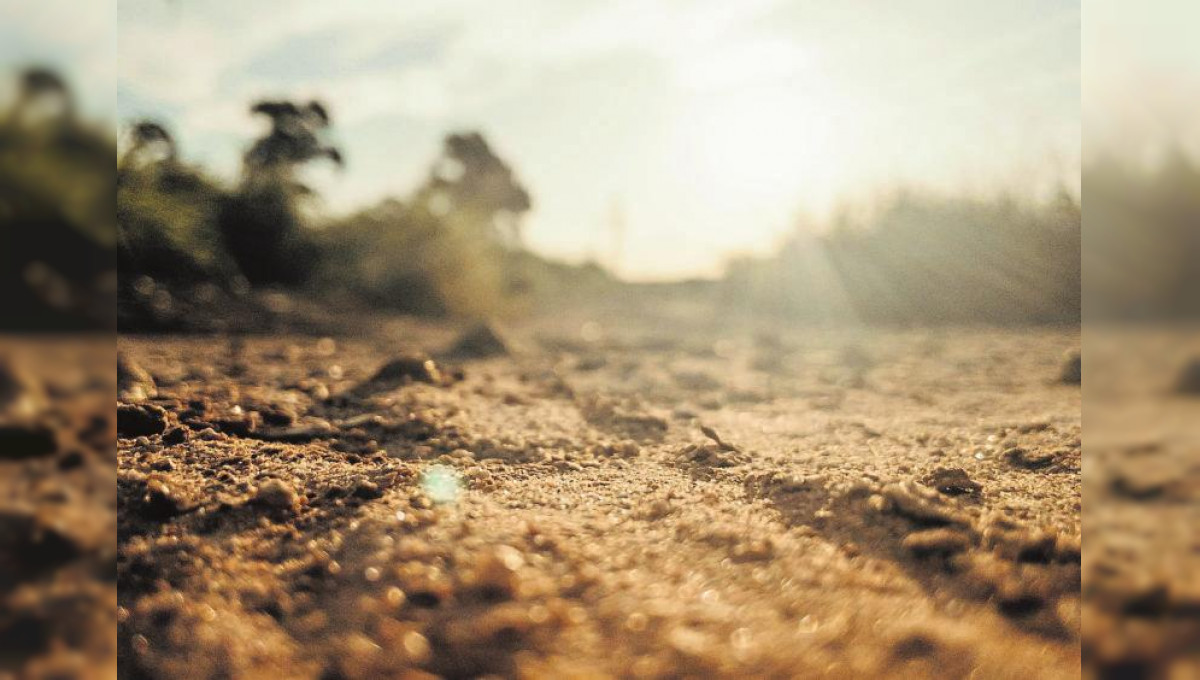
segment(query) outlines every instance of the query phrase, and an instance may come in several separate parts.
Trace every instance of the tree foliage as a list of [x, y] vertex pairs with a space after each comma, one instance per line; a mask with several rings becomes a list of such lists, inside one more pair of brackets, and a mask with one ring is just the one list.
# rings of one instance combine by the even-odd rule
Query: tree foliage
[[112, 167], [117, 145], [110, 135], [80, 119], [72, 92], [63, 78], [47, 68], [31, 67], [19, 72], [13, 99], [0, 113], [0, 327], [7, 329], [35, 328], [50, 329], [106, 328], [114, 325], [113, 304], [116, 284], [115, 251], [115, 175]]
[[508, 164], [496, 155], [480, 132], [451, 133], [445, 137], [442, 154], [432, 166], [427, 182], [418, 193], [417, 200], [435, 213], [483, 238], [514, 248], [522, 246], [520, 218], [532, 208], [530, 194], [517, 179]]
[[298, 179], [298, 173], [307, 163], [324, 158], [340, 166], [345, 162], [339, 150], [323, 140], [332, 120], [326, 106], [317, 101], [300, 104], [288, 101], [267, 100], [255, 103], [250, 108], [251, 113], [268, 118], [270, 125], [267, 133], [250, 146], [243, 158], [243, 175], [240, 185], [224, 202], [219, 216], [220, 232], [229, 254], [240, 270], [253, 284], [301, 285], [310, 279], [319, 263], [320, 254], [300, 204], [314, 193]]

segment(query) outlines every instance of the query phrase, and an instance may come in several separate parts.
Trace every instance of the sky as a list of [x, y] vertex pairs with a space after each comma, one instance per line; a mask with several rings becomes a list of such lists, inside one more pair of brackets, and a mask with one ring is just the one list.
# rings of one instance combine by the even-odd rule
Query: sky
[[[957, 190], [1038, 190], [1077, 171], [1081, 147], [1081, 10], [1079, 0], [845, 0], [837, 2], [794, 0], [442, 0], [433, 3], [381, 0], [100, 0], [117, 18], [116, 64], [110, 67], [101, 45], [76, 44], [71, 53], [88, 79], [106, 68], [116, 68], [114, 94], [93, 98], [119, 122], [150, 116], [168, 124], [181, 142], [184, 157], [235, 178], [243, 149], [263, 125], [247, 113], [248, 102], [267, 96], [323, 99], [334, 112], [334, 137], [349, 161], [345, 172], [322, 171], [313, 179], [331, 213], [347, 212], [387, 196], [405, 196], [420, 182], [449, 130], [480, 129], [526, 184], [535, 201], [524, 232], [534, 251], [574, 261], [593, 257], [633, 279], [716, 275], [729, 254], [767, 253], [800, 222], [812, 222], [840, 201], [862, 199], [902, 184]], [[613, 239], [614, 223], [623, 225], [623, 240]], [[72, 8], [90, 3], [43, 2]]]
[[1200, 156], [1200, 119], [1195, 114], [1200, 108], [1200, 50], [1196, 47], [1195, 27], [1200, 25], [1200, 4], [1192, 0], [1148, 0], [1134, 4], [1123, 0], [1086, 0], [1084, 7], [1088, 20], [1082, 47], [1083, 58], [1088, 67], [1082, 86], [1082, 115], [1088, 153], [1144, 154], [1151, 162], [1165, 149], [1181, 145]]
[[[0, 0], [0, 69], [35, 64], [53, 66], [71, 80], [83, 109], [91, 119], [110, 125], [116, 123], [115, 90], [118, 69], [116, 24], [117, 0], [38, 0]], [[0, 100], [11, 94], [11, 82], [0, 77]]]

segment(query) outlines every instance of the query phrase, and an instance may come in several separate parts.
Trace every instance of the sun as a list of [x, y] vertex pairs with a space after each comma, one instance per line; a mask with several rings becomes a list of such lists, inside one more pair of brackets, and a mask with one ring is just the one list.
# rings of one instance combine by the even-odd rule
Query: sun
[[695, 185], [695, 190], [716, 206], [745, 206], [787, 203], [793, 211], [808, 194], [828, 192], [841, 172], [843, 159], [838, 153], [838, 114], [816, 91], [785, 82], [725, 90], [691, 97], [680, 109], [675, 137], [676, 150], [681, 158], [681, 169]]

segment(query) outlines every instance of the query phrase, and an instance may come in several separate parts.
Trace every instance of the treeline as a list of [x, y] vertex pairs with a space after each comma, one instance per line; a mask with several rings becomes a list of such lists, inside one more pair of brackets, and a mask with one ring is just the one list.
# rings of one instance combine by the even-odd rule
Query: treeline
[[862, 210], [841, 210], [824, 229], [798, 231], [773, 258], [734, 260], [729, 266], [723, 290], [724, 300], [764, 312], [807, 321], [857, 321], [898, 324], [996, 323], [1003, 324], [1079, 323], [1081, 300], [1081, 203], [1065, 191], [1049, 202], [1035, 203], [1004, 196], [977, 198], [901, 190]]
[[160, 121], [139, 121], [129, 127], [129, 141], [118, 162], [118, 209], [122, 328], [185, 326], [196, 309], [244, 297], [248, 291], [268, 289], [348, 300], [373, 308], [429, 315], [479, 316], [502, 313], [533, 293], [555, 267], [524, 252], [520, 228], [522, 216], [532, 207], [532, 198], [506, 162], [496, 154], [481, 133], [470, 131], [446, 135], [441, 155], [432, 162], [426, 180], [405, 199], [392, 198], [340, 220], [321, 219], [314, 208], [315, 191], [301, 181], [304, 168], [318, 161], [344, 165], [343, 153], [325, 140], [334, 121], [324, 102], [261, 101], [250, 106], [249, 113], [269, 120], [268, 133], [251, 143], [243, 156], [240, 180], [228, 188], [198, 167], [182, 162], [177, 140]]
[[1084, 318], [1088, 321], [1200, 320], [1200, 163], [1181, 149], [1173, 149], [1156, 164], [1141, 168], [1114, 155], [1102, 156], [1084, 168], [1084, 183], [1089, 195], [1083, 253], [1084, 273]]
[[[321, 216], [315, 191], [304, 183], [305, 168], [318, 163], [345, 164], [342, 152], [326, 140], [335, 121], [324, 102], [262, 101], [250, 105], [247, 112], [270, 123], [264, 136], [248, 141], [239, 177], [227, 182], [184, 160], [180, 144], [164, 122], [145, 120], [128, 124], [120, 146], [111, 133], [81, 120], [71, 91], [55, 72], [31, 67], [17, 74], [15, 94], [0, 112], [0, 329], [212, 329], [226, 323], [252, 323], [285, 308], [289, 298], [315, 300], [314, 309], [384, 309], [427, 315], [481, 316], [600, 299], [630, 300], [599, 266], [568, 266], [541, 258], [522, 247], [521, 222], [533, 203], [530, 193], [482, 135], [471, 131], [449, 134], [423, 181], [410, 192], [334, 221]], [[1085, 239], [1082, 200], [1067, 191], [1045, 202], [1001, 196], [984, 198], [901, 190], [863, 208], [842, 210], [823, 228], [797, 230], [774, 257], [735, 259], [714, 289], [726, 313], [758, 314], [805, 321], [860, 321], [884, 323], [1076, 323], [1084, 319], [1196, 319], [1200, 308], [1200, 165], [1178, 150], [1150, 169], [1115, 155], [1098, 159], [1081, 170], [1090, 195]]]
[[12, 98], [0, 108], [0, 331], [112, 329], [115, 325], [115, 295], [117, 286], [114, 158], [117, 144], [111, 134], [80, 119], [73, 93], [54, 71], [31, 67], [16, 74]]
[[980, 198], [911, 191], [896, 192], [861, 210], [843, 210], [822, 228], [797, 231], [773, 258], [732, 260], [720, 289], [727, 307], [809, 321], [858, 321], [893, 323], [978, 323], [1023, 324], [1123, 321], [1192, 321], [1200, 319], [1200, 182], [1200, 161], [1182, 149], [1172, 149], [1150, 165], [1119, 154], [1099, 155], [1081, 168], [1082, 185], [1089, 197], [1086, 221], [1081, 199], [1064, 190], [1050, 200], [1038, 201], [1001, 195]]

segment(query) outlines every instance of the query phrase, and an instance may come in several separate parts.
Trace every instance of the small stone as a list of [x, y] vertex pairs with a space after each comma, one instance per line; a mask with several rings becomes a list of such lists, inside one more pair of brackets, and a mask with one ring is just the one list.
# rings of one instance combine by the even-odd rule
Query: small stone
[[373, 383], [396, 383], [408, 380], [433, 384], [442, 384], [443, 378], [440, 369], [432, 359], [426, 356], [414, 354], [402, 356], [392, 360], [380, 367], [368, 382]]
[[119, 437], [130, 438], [162, 434], [168, 426], [167, 412], [159, 406], [148, 404], [119, 404], [117, 411], [117, 428]]
[[1177, 394], [1191, 396], [1200, 396], [1200, 358], [1194, 358], [1187, 363], [1183, 368], [1174, 386], [1174, 390]]
[[27, 421], [36, 417], [46, 408], [47, 402], [45, 391], [40, 383], [10, 360], [0, 356], [0, 422], [6, 421], [13, 422]]
[[383, 492], [378, 484], [366, 479], [360, 479], [355, 481], [352, 493], [352, 495], [358, 498], [367, 500], [379, 498], [383, 495]]
[[128, 402], [137, 402], [156, 397], [158, 393], [154, 378], [135, 361], [123, 353], [119, 353], [117, 363], [118, 391], [120, 400]]
[[664, 499], [657, 499], [648, 503], [640, 510], [639, 515], [642, 518], [651, 521], [661, 520], [671, 514], [674, 510], [670, 502]]
[[1082, 380], [1082, 359], [1080, 351], [1070, 351], [1065, 355], [1059, 377], [1060, 382], [1064, 384], [1076, 385], [1080, 385]]
[[1055, 460], [1054, 454], [1043, 452], [1032, 452], [1020, 447], [1013, 447], [1006, 450], [1002, 455], [1005, 461], [1013, 466], [1031, 470], [1046, 468], [1053, 464]]
[[185, 427], [180, 426], [168, 428], [163, 434], [162, 439], [164, 445], [170, 446], [185, 443], [190, 439], [191, 431]]
[[22, 460], [46, 456], [55, 452], [58, 448], [57, 441], [54, 431], [46, 424], [25, 424], [0, 425], [0, 460]]
[[246, 437], [251, 435], [259, 429], [260, 419], [258, 412], [254, 411], [246, 412], [235, 406], [230, 412], [228, 416], [222, 417], [210, 418], [210, 422], [218, 429], [224, 433], [240, 437]]
[[155, 519], [165, 519], [186, 513], [194, 509], [195, 504], [164, 477], [152, 476], [146, 480], [145, 492], [138, 506], [139, 513], [147, 517]]
[[298, 505], [299, 499], [298, 495], [292, 486], [278, 479], [270, 479], [260, 484], [254, 498], [255, 502], [272, 508], [283, 509], [293, 509]]
[[509, 600], [515, 597], [520, 585], [520, 579], [518, 571], [525, 563], [524, 556], [515, 548], [505, 545], [500, 545], [478, 558], [464, 576], [463, 585], [474, 592], [482, 599], [492, 601]]
[[949, 529], [941, 528], [920, 531], [912, 533], [905, 537], [902, 543], [903, 547], [918, 557], [943, 556], [949, 556], [967, 551], [971, 544], [969, 536], [961, 532]]
[[479, 359], [510, 355], [510, 348], [496, 327], [489, 323], [484, 322], [477, 324], [466, 330], [446, 353], [450, 357], [461, 359]]
[[966, 471], [960, 468], [943, 468], [939, 467], [921, 480], [923, 484], [936, 489], [943, 494], [955, 496], [959, 495], [979, 493], [983, 488], [980, 484], [970, 479]]
[[268, 425], [280, 427], [288, 427], [294, 425], [298, 419], [298, 415], [294, 410], [284, 407], [263, 408], [259, 411], [262, 422]]
[[385, 601], [391, 608], [398, 608], [404, 605], [407, 599], [407, 597], [401, 588], [393, 586], [388, 588], [385, 594]]

